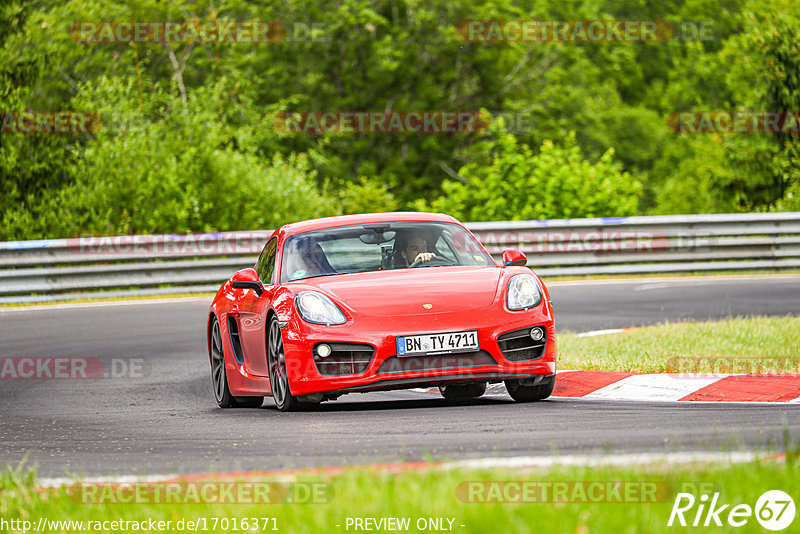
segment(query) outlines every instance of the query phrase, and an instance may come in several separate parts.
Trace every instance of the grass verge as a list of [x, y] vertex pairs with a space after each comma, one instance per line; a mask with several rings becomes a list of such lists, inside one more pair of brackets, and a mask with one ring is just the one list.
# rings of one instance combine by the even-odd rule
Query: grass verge
[[662, 373], [667, 372], [777, 374], [800, 374], [800, 317], [755, 317], [701, 322], [671, 323], [633, 329], [618, 333], [585, 338], [569, 332], [558, 333], [559, 368], [568, 369], [601, 370]]
[[[287, 485], [288, 494], [303, 486], [325, 486], [325, 498], [309, 503], [272, 503], [198, 504], [186, 489], [176, 494], [171, 503], [154, 502], [155, 493], [134, 503], [97, 503], [95, 496], [87, 500], [84, 490], [62, 488], [46, 490], [36, 488], [32, 473], [8, 468], [0, 477], [0, 515], [5, 520], [19, 519], [38, 526], [40, 519], [82, 522], [41, 529], [65, 532], [98, 530], [89, 521], [100, 522], [100, 531], [137, 531], [131, 527], [115, 529], [105, 521], [170, 521], [169, 528], [161, 531], [178, 532], [195, 529], [186, 527], [186, 521], [200, 521], [196, 531], [276, 531], [293, 533], [354, 532], [353, 518], [409, 518], [408, 532], [430, 531], [430, 520], [448, 530], [463, 533], [510, 533], [543, 532], [578, 534], [603, 533], [668, 533], [686, 529], [667, 526], [678, 492], [693, 494], [698, 502], [683, 515], [689, 525], [694, 521], [701, 495], [718, 493], [718, 505], [731, 504], [720, 517], [724, 527], [705, 529], [699, 523], [702, 531], [724, 532], [732, 530], [725, 522], [732, 506], [744, 504], [754, 508], [760, 496], [768, 490], [784, 490], [800, 503], [797, 489], [800, 469], [797, 461], [759, 461], [740, 464], [655, 465], [624, 468], [561, 467], [523, 472], [507, 470], [430, 470], [387, 474], [353, 469], [333, 476], [303, 475]], [[736, 532], [764, 532], [754, 515]], [[112, 490], [122, 496], [134, 494], [129, 484]], [[265, 482], [241, 479], [239, 484]], [[419, 528], [417, 522], [426, 521], [426, 529]], [[185, 528], [176, 528], [181, 519]], [[183, 495], [182, 503], [173, 502]]]

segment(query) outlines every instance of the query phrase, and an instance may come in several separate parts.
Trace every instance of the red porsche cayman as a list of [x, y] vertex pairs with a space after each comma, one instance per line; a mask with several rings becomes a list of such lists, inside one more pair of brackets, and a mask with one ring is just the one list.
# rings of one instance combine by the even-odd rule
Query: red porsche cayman
[[331, 217], [283, 225], [270, 236], [254, 267], [240, 270], [221, 286], [210, 308], [207, 327], [209, 356], [215, 397], [220, 407], [261, 406], [264, 396], [272, 396], [278, 409], [290, 412], [305, 403], [319, 403], [348, 393], [437, 386], [446, 399], [464, 399], [482, 396], [487, 384], [504, 381], [510, 396], [519, 402], [546, 399], [553, 390], [556, 368], [556, 340], [552, 307], [544, 283], [526, 267], [526, 256], [517, 250], [504, 250], [502, 266], [497, 264], [469, 230], [449, 215], [407, 212]]

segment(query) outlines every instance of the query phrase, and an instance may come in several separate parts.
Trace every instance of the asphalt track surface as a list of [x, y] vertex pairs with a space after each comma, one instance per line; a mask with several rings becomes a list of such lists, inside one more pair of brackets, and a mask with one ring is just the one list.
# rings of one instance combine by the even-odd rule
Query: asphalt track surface
[[[785, 427], [795, 441], [800, 439], [800, 405], [659, 403], [552, 398], [541, 403], [517, 404], [504, 394], [491, 395], [468, 405], [449, 406], [436, 394], [408, 391], [352, 394], [302, 413], [280, 413], [268, 398], [260, 409], [219, 410], [213, 399], [203, 326], [209, 302], [196, 299], [168, 302], [147, 302], [0, 311], [0, 344], [3, 356], [89, 356], [99, 358], [108, 366], [113, 358], [142, 366], [131, 375], [93, 380], [0, 380], [0, 460], [13, 464], [24, 458], [44, 476], [189, 473], [211, 471], [268, 470], [432, 459], [449, 460], [481, 457], [643, 452], [781, 450]], [[800, 276], [650, 279], [552, 284], [551, 289], [559, 330], [583, 331], [634, 326], [670, 321], [753, 315], [800, 315]]]

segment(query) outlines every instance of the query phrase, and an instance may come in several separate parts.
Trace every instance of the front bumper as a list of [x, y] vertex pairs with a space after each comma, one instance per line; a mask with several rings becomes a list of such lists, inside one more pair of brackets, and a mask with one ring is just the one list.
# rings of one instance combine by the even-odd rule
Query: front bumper
[[[351, 324], [332, 326], [311, 325], [294, 317], [282, 331], [291, 392], [296, 396], [321, 393], [330, 394], [430, 386], [453, 382], [480, 381], [496, 381], [554, 375], [556, 368], [556, 339], [551, 306], [546, 301], [536, 308], [520, 312], [498, 311], [492, 308], [473, 314], [461, 314], [447, 313], [400, 317], [356, 317]], [[478, 330], [479, 352], [410, 358], [397, 358], [396, 336], [459, 331]], [[366, 344], [374, 348], [374, 353], [363, 372], [344, 375], [321, 374], [314, 361], [312, 349], [321, 342]], [[505, 356], [496, 339], [502, 334], [537, 325], [544, 327], [546, 331], [545, 345], [541, 357], [520, 361], [513, 361]]]

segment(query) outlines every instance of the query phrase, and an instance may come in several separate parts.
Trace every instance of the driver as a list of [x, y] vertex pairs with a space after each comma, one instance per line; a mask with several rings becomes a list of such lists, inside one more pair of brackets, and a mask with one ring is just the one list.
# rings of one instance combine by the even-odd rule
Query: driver
[[399, 239], [395, 246], [400, 253], [400, 257], [404, 263], [396, 266], [403, 267], [408, 267], [417, 260], [423, 263], [428, 262], [435, 258], [436, 254], [428, 251], [428, 247], [426, 239], [422, 236], [417, 234], [410, 234], [405, 240]]

